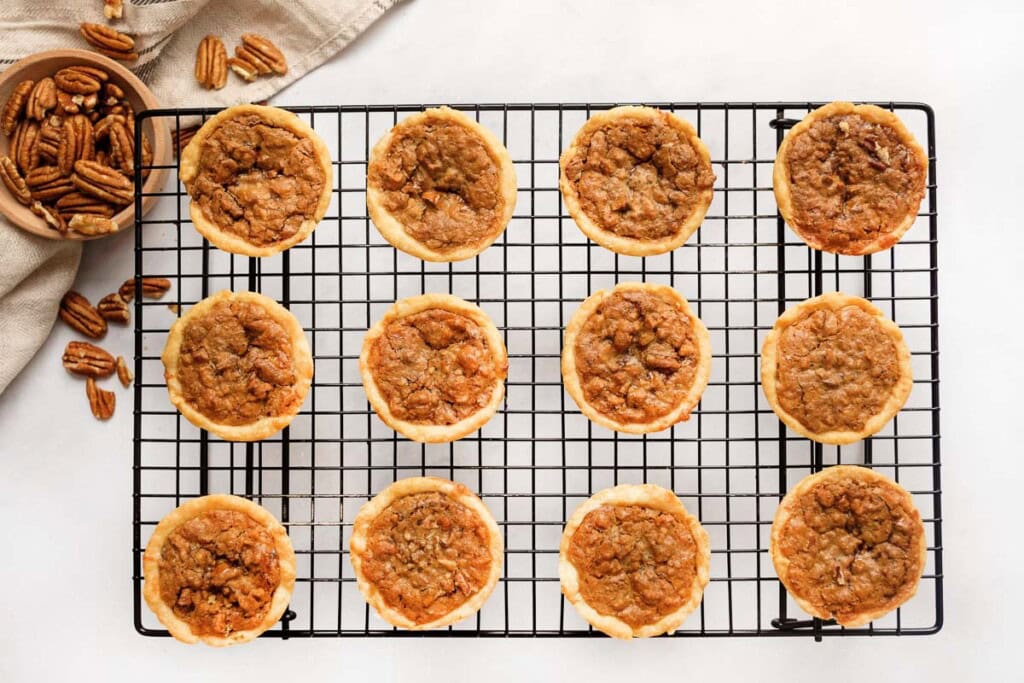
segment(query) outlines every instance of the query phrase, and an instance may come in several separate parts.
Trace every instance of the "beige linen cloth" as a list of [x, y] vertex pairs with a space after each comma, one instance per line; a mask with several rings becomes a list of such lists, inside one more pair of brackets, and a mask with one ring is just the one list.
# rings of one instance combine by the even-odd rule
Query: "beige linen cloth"
[[[164, 107], [220, 106], [266, 99], [313, 69], [346, 46], [398, 0], [125, 0], [124, 19], [113, 23], [117, 29], [134, 36], [141, 59], [129, 66], [148, 84]], [[0, 218], [0, 394], [29, 361], [51, 330], [61, 296], [72, 286], [83, 246], [78, 242], [46, 240], [27, 233]], [[103, 0], [66, 0], [62, 2], [42, 2], [38, 0], [0, 0], [0, 70], [31, 53], [66, 47], [89, 48], [78, 32], [80, 22], [107, 23], [103, 16]], [[227, 86], [219, 91], [205, 91], [193, 79], [195, 50], [202, 37], [211, 33], [221, 36], [230, 54], [244, 31], [263, 34], [280, 47], [288, 59], [288, 74], [246, 84], [230, 73]], [[102, 239], [89, 248], [103, 248]]]

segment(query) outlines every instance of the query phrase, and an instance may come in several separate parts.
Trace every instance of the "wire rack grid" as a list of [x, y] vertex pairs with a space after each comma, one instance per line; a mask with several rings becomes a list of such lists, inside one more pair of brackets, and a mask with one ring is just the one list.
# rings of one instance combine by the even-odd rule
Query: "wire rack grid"
[[[716, 179], [714, 199], [703, 225], [686, 245], [668, 254], [644, 258], [620, 256], [587, 241], [563, 208], [558, 188], [558, 155], [590, 114], [615, 104], [502, 104], [457, 106], [494, 132], [510, 151], [519, 179], [517, 210], [502, 238], [474, 259], [450, 264], [426, 263], [393, 249], [375, 230], [365, 208], [365, 164], [372, 144], [401, 118], [428, 105], [292, 107], [333, 149], [336, 188], [328, 215], [309, 239], [278, 256], [262, 259], [229, 255], [205, 243], [188, 220], [188, 198], [179, 181], [163, 192], [153, 212], [136, 220], [136, 276], [168, 276], [174, 285], [163, 301], [135, 299], [135, 348], [132, 578], [135, 628], [146, 636], [168, 635], [142, 603], [141, 554], [159, 518], [190, 497], [225, 491], [251, 498], [273, 512], [288, 529], [298, 559], [298, 578], [290, 608], [269, 637], [408, 636], [598, 636], [560, 596], [557, 569], [558, 542], [564, 522], [578, 504], [603, 487], [648, 481], [673, 489], [711, 534], [711, 580], [700, 607], [675, 636], [778, 636], [903, 635], [936, 633], [942, 626], [942, 562], [939, 416], [936, 167], [933, 111], [925, 104], [885, 102], [927, 146], [929, 158], [928, 191], [916, 224], [894, 249], [868, 257], [834, 256], [809, 249], [783, 224], [771, 191], [772, 162], [785, 130], [820, 103], [647, 103], [676, 113], [693, 123], [711, 152]], [[806, 616], [786, 594], [771, 565], [767, 547], [771, 522], [781, 496], [803, 476], [835, 463], [865, 463], [908, 487], [925, 520], [929, 556], [918, 595], [897, 611], [863, 628], [849, 629]], [[358, 592], [347, 552], [352, 523], [359, 506], [395, 479], [432, 474], [462, 482], [478, 493], [500, 524], [506, 545], [503, 577], [479, 615], [445, 630], [415, 633], [393, 629], [368, 607]], [[689, 299], [710, 331], [714, 356], [711, 382], [691, 419], [659, 434], [621, 435], [590, 424], [562, 389], [559, 363], [563, 327], [582, 300], [594, 291], [626, 280], [669, 283]], [[881, 433], [859, 444], [827, 448], [787, 432], [765, 401], [759, 383], [759, 347], [778, 314], [796, 302], [832, 289], [866, 296], [901, 326], [911, 351], [915, 380], [907, 406]], [[315, 361], [315, 382], [300, 415], [279, 435], [255, 444], [227, 443], [193, 427], [168, 402], [159, 355], [174, 317], [205, 296], [224, 289], [260, 291], [286, 305], [305, 328]], [[506, 339], [510, 362], [505, 403], [497, 415], [478, 432], [450, 445], [420, 445], [401, 438], [381, 423], [367, 403], [356, 365], [363, 334], [395, 299], [427, 292], [448, 292], [477, 303], [490, 315]], [[174, 132], [216, 110], [182, 109], [143, 112], [136, 134], [162, 124]]]

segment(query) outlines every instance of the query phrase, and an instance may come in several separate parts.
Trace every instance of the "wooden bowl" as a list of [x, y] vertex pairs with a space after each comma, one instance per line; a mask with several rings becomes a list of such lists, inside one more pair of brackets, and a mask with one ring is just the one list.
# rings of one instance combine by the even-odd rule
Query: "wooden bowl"
[[[59, 49], [31, 55], [13, 64], [0, 75], [0, 107], [6, 102], [13, 88], [23, 80], [30, 79], [37, 81], [46, 76], [52, 76], [60, 69], [74, 65], [87, 65], [104, 69], [110, 76], [110, 80], [124, 90], [126, 98], [137, 113], [147, 109], [159, 108], [159, 102], [146, 85], [122, 65], [98, 53], [76, 49]], [[13, 223], [30, 232], [51, 239], [89, 240], [109, 235], [86, 236], [71, 232], [63, 235], [47, 226], [45, 222], [12, 197], [7, 188], [0, 184], [0, 212]], [[166, 128], [159, 120], [145, 119], [142, 124], [153, 146], [153, 166], [168, 166], [173, 163], [171, 142]], [[153, 168], [142, 188], [147, 194], [142, 201], [142, 210], [145, 214], [158, 198], [151, 193], [159, 192], [167, 177], [167, 168]], [[134, 224], [135, 213], [134, 202], [114, 216], [119, 231]], [[0, 153], [8, 154], [10, 140], [0, 134]]]

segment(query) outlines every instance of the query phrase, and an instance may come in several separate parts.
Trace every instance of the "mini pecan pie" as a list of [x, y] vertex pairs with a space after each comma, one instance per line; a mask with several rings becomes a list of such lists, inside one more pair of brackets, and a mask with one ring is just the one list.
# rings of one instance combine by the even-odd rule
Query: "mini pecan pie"
[[670, 286], [643, 283], [621, 283], [610, 291], [600, 290], [584, 301], [567, 325], [562, 354], [562, 372], [565, 388], [586, 416], [595, 423], [620, 432], [641, 433], [660, 431], [688, 418], [708, 383], [711, 359], [710, 339], [706, 328], [697, 316], [692, 313], [686, 300]]
[[875, 434], [902, 408], [912, 389], [910, 354], [898, 327], [866, 300], [840, 293], [829, 293], [803, 302], [789, 309], [778, 318], [764, 342], [761, 357], [761, 379], [766, 398], [779, 418], [789, 427], [805, 437], [827, 444], [849, 444]]
[[488, 316], [478, 307], [454, 296], [441, 294], [427, 294], [397, 301], [366, 334], [360, 357], [360, 369], [367, 396], [378, 416], [389, 426], [412, 440], [422, 442], [447, 442], [456, 440], [478, 429], [492, 417], [503, 399], [508, 360], [503, 340]]
[[626, 106], [595, 114], [587, 121], [561, 156], [560, 189], [568, 210], [582, 231], [595, 242], [618, 253], [637, 256], [660, 254], [678, 248], [700, 227], [711, 201], [714, 176], [708, 150], [689, 123], [670, 113], [650, 108]]
[[516, 199], [516, 176], [508, 151], [487, 129], [461, 112], [442, 107], [408, 117], [393, 128], [373, 147], [367, 171], [367, 203], [370, 216], [383, 237], [396, 248], [427, 261], [449, 262], [466, 259], [481, 253], [503, 232], [512, 215]]
[[223, 494], [205, 496], [184, 503], [161, 520], [146, 547], [143, 560], [145, 582], [144, 599], [172, 636], [183, 642], [223, 646], [251, 641], [278, 622], [290, 600], [296, 576], [295, 553], [285, 530], [269, 511], [245, 499]]
[[771, 530], [770, 553], [779, 578], [803, 610], [821, 619], [833, 618], [845, 627], [861, 626], [888, 613], [908, 600], [915, 594], [926, 560], [926, 541], [921, 517], [909, 493], [897, 483], [867, 468], [856, 466], [834, 466], [805, 478], [785, 496], [777, 512]]
[[435, 629], [458, 622], [476, 613], [488, 598], [501, 574], [503, 543], [497, 524], [481, 500], [463, 485], [435, 477], [414, 477], [395, 482], [362, 507], [356, 517], [350, 542], [351, 558], [360, 591], [382, 618], [397, 627], [413, 630]]
[[252, 292], [232, 292], [225, 290], [200, 301], [172, 326], [162, 356], [170, 399], [182, 414], [196, 426], [231, 441], [258, 441], [285, 428], [300, 410], [313, 376], [313, 362], [303, 330], [292, 314], [272, 299]]
[[813, 248], [829, 252], [850, 255], [871, 254], [891, 247], [898, 242], [914, 222], [926, 189], [927, 155], [897, 116], [876, 106], [834, 102], [810, 113], [788, 133], [778, 151], [773, 171], [774, 191], [780, 213], [800, 238]]
[[577, 508], [566, 525], [560, 543], [559, 570], [562, 592], [583, 618], [597, 629], [615, 638], [649, 637], [673, 632], [701, 602], [704, 589], [709, 582], [710, 556], [709, 538], [700, 523], [671, 491], [651, 484], [618, 486], [598, 492]]
[[190, 214], [196, 229], [214, 245], [228, 252], [253, 256], [269, 256], [287, 249], [308, 237], [326, 213], [332, 195], [332, 163], [327, 147], [312, 129], [292, 113], [273, 107], [254, 105], [239, 105], [222, 111], [204, 124], [180, 155], [180, 177], [191, 197]]

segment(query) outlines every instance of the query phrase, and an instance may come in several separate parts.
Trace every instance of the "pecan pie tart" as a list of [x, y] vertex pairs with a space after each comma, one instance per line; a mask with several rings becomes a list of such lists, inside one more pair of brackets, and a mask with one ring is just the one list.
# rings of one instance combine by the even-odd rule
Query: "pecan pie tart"
[[589, 238], [608, 249], [625, 255], [644, 256], [668, 252], [680, 246], [700, 227], [711, 201], [715, 177], [708, 150], [689, 123], [671, 113], [645, 107], [623, 106], [595, 114], [585, 123], [561, 157], [560, 189], [567, 208], [579, 227]]
[[811, 112], [788, 133], [778, 151], [773, 171], [774, 191], [780, 213], [797, 235], [812, 248], [839, 254], [861, 255], [874, 253], [894, 246], [913, 224], [926, 190], [927, 155], [896, 115], [877, 106], [835, 102]]
[[286, 531], [271, 513], [253, 502], [231, 495], [216, 494], [194, 499], [183, 504], [160, 521], [146, 547], [143, 559], [145, 583], [143, 594], [148, 605], [176, 639], [189, 644], [200, 642], [213, 646], [223, 646], [248, 642], [273, 626], [282, 616], [292, 595], [296, 574], [295, 555]]
[[849, 444], [878, 432], [904, 405], [912, 388], [912, 372], [909, 352], [899, 328], [867, 300], [839, 293], [829, 293], [805, 301], [787, 310], [777, 319], [761, 350], [761, 379], [766, 398], [779, 418], [792, 430], [810, 439], [827, 444]]
[[373, 147], [368, 167], [366, 196], [369, 214], [384, 238], [396, 248], [426, 261], [445, 262], [463, 260], [479, 254], [500, 236], [511, 218], [516, 200], [516, 174], [508, 152], [492, 133], [464, 113], [442, 106], [410, 116], [399, 123]]
[[308, 344], [300, 324], [288, 310], [268, 297], [252, 292], [233, 292], [225, 290], [200, 301], [172, 325], [162, 356], [169, 395], [173, 404], [192, 424], [231, 441], [256, 441], [267, 437], [286, 427], [300, 410], [313, 376], [313, 363]]
[[224, 251], [251, 256], [269, 256], [287, 249], [308, 237], [326, 213], [332, 195], [332, 163], [327, 147], [312, 129], [294, 114], [274, 107], [246, 104], [225, 109], [205, 123], [182, 152], [180, 159], [180, 177], [191, 197], [190, 216], [197, 230], [213, 244]]
[[844, 627], [861, 626], [888, 613], [914, 596], [925, 565], [927, 544], [921, 517], [909, 493], [897, 483], [865, 467], [838, 465], [806, 477], [785, 496], [776, 514], [771, 530], [770, 553], [779, 578], [803, 610], [821, 619], [833, 618]]
[[362, 507], [356, 517], [350, 543], [351, 559], [360, 591], [383, 619], [397, 627], [413, 630], [435, 629], [458, 622], [476, 613], [488, 598], [501, 574], [503, 541], [494, 518], [479, 498], [463, 485], [435, 477], [413, 477], [394, 482]]
[[660, 431], [688, 418], [691, 411], [698, 403], [709, 379], [711, 359], [710, 339], [706, 328], [679, 293], [669, 286], [645, 283], [621, 283], [609, 291], [600, 290], [586, 299], [570, 320], [566, 330], [562, 354], [562, 372], [565, 388], [584, 414], [594, 423], [619, 432], [644, 433]]
[[478, 307], [457, 297], [443, 294], [426, 294], [397, 301], [366, 334], [359, 361], [363, 384], [369, 400], [379, 417], [389, 426], [412, 440], [420, 442], [448, 442], [456, 440], [480, 428], [494, 415], [504, 396], [504, 381], [507, 375], [508, 361], [504, 342], [490, 318]]
[[577, 508], [566, 525], [560, 542], [559, 573], [563, 593], [587, 622], [608, 635], [618, 638], [649, 637], [673, 632], [701, 602], [704, 589], [709, 582], [710, 554], [709, 538], [700, 523], [671, 491], [652, 484], [618, 486], [598, 492]]

